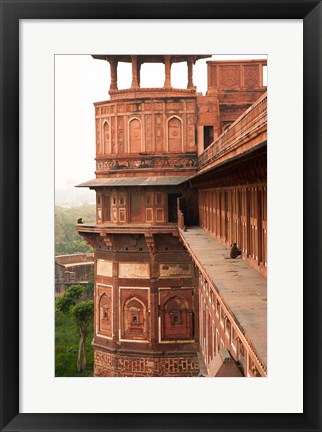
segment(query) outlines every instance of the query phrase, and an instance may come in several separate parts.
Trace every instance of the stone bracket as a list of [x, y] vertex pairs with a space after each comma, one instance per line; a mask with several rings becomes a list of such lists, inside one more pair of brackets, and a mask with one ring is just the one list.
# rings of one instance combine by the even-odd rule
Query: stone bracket
[[113, 242], [113, 236], [111, 235], [106, 234], [108, 233], [101, 232], [100, 235], [103, 239], [104, 243], [108, 249], [113, 250], [114, 250], [114, 246], [115, 246]]
[[83, 239], [87, 244], [93, 248], [95, 248], [97, 245], [97, 235], [93, 233], [82, 232], [78, 232], [78, 233]]
[[155, 254], [156, 252], [156, 246], [155, 239], [152, 233], [146, 233], [144, 234], [146, 243], [148, 249], [151, 254]]

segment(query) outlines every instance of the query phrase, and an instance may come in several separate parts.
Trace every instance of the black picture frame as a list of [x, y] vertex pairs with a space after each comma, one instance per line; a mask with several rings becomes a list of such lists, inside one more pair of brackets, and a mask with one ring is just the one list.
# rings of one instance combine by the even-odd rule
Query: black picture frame
[[[322, 94], [322, 3], [318, 1], [302, 0], [285, 1], [191, 0], [155, 1], [139, 0], [89, 1], [63, 1], [0, 0], [1, 10], [1, 87], [0, 218], [0, 275], [1, 281], [0, 300], [1, 316], [0, 329], [1, 333], [0, 346], [1, 363], [0, 376], [0, 431], [104, 431], [158, 431], [250, 430], [263, 431], [322, 431], [321, 417], [322, 409], [321, 390], [322, 378], [321, 355], [322, 346], [321, 331], [322, 306], [321, 301], [321, 178], [322, 169], [321, 158], [322, 130], [321, 126], [322, 112], [321, 108]], [[304, 414], [86, 414], [19, 414], [19, 407], [19, 237], [19, 91], [19, 19], [95, 19], [125, 19], [150, 18], [173, 19], [303, 19], [304, 27], [304, 318]], [[294, 346], [294, 352], [281, 353], [281, 365], [287, 374], [287, 362], [296, 360], [297, 354]]]

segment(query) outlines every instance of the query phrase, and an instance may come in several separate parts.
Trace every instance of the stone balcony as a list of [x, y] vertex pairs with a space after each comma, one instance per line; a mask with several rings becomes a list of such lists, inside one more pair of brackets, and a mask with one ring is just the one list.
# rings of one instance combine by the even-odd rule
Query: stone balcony
[[[106, 224], [78, 224], [75, 228], [78, 233], [88, 244], [94, 248], [98, 247], [101, 241], [103, 241], [108, 250], [114, 250], [117, 243], [116, 239], [118, 235], [123, 234], [130, 237], [143, 235], [145, 240], [146, 246], [147, 247], [146, 252], [155, 253], [156, 249], [155, 235], [159, 234], [163, 234], [179, 237], [178, 223], [168, 223], [165, 225], [155, 225], [133, 224], [116, 225]], [[127, 251], [126, 247], [125, 251]]]
[[178, 223], [170, 223], [157, 225], [145, 224], [107, 224], [103, 223], [101, 224], [77, 224], [75, 228], [78, 233], [90, 233], [103, 235], [108, 234], [143, 234], [147, 233], [154, 234], [173, 234], [178, 235]]

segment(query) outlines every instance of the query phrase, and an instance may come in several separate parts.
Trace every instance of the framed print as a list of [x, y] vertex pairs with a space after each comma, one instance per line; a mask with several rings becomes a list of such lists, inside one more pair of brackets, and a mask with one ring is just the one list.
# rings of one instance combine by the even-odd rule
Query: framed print
[[[187, 430], [310, 430], [321, 430], [321, 337], [320, 252], [321, 38], [321, 2], [309, 2], [172, 2], [166, 6], [160, 2], [109, 2], [13, 2], [1, 1], [1, 250], [1, 430]], [[55, 188], [63, 165], [67, 176], [77, 166], [83, 178], [74, 183], [96, 190], [94, 222], [87, 222], [83, 214], [77, 216], [76, 230], [94, 249], [94, 376], [62, 375], [55, 371], [54, 248]], [[242, 157], [236, 148], [228, 173], [224, 155], [213, 154], [213, 143], [221, 148], [238, 130], [242, 135]], [[101, 86], [110, 97], [90, 95], [89, 128], [82, 119], [81, 101], [88, 88], [93, 87], [96, 73], [102, 74]], [[224, 281], [216, 285], [209, 276], [212, 266], [221, 270], [236, 288], [244, 279], [243, 295], [235, 301], [232, 288], [222, 296]], [[142, 84], [146, 63], [162, 63], [162, 82], [158, 87]], [[171, 72], [181, 61], [186, 65], [184, 90], [173, 89]], [[243, 379], [231, 372], [220, 378], [218, 360], [226, 348], [227, 363], [236, 364]], [[207, 92], [203, 95], [193, 81], [198, 61], [204, 61]], [[81, 162], [85, 147], [96, 151], [95, 180], [84, 174], [94, 155]], [[60, 261], [64, 277], [70, 277], [69, 286], [78, 278], [72, 263]], [[129, 85], [121, 89], [119, 61], [127, 65]], [[207, 245], [215, 237], [227, 251], [214, 254], [220, 243], [200, 251], [202, 241]], [[258, 119], [268, 115], [268, 130], [254, 120], [255, 110]], [[256, 285], [256, 297], [249, 299], [250, 285], [245, 275]], [[261, 72], [268, 62], [267, 90]], [[256, 146], [256, 158], [248, 146], [252, 139]], [[260, 327], [259, 316], [267, 311], [267, 318]], [[247, 331], [249, 322], [254, 326], [251, 340]], [[196, 244], [192, 227], [200, 230]], [[240, 313], [241, 307], [248, 302], [247, 314]], [[247, 262], [252, 270], [236, 267]], [[236, 56], [222, 60], [216, 54]], [[72, 93], [74, 98], [71, 104], [66, 96]], [[86, 136], [86, 145], [78, 134]]]

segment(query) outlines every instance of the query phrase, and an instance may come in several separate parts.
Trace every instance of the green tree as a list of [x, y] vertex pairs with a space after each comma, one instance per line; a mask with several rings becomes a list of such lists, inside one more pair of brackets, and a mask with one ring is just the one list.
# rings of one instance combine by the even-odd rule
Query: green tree
[[88, 334], [89, 327], [93, 319], [94, 309], [94, 304], [93, 300], [86, 300], [88, 301], [83, 301], [77, 304], [71, 308], [71, 314], [79, 328], [80, 336], [78, 356], [77, 363], [77, 368], [78, 372], [82, 372], [86, 367], [86, 338]]
[[82, 372], [86, 367], [86, 349], [85, 345], [89, 327], [93, 319], [94, 313], [94, 304], [93, 300], [88, 300], [88, 299], [80, 301], [84, 295], [84, 287], [80, 285], [72, 285], [64, 292], [63, 296], [57, 299], [56, 304], [56, 310], [66, 315], [70, 314], [74, 320], [78, 327], [80, 336], [77, 363], [77, 368], [78, 372]]
[[94, 274], [93, 270], [92, 270], [89, 276], [88, 281], [85, 287], [85, 294], [89, 300], [94, 298]]

